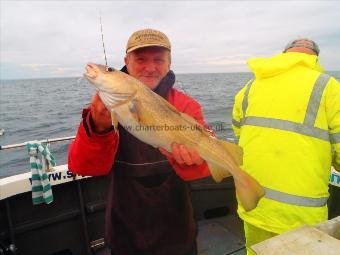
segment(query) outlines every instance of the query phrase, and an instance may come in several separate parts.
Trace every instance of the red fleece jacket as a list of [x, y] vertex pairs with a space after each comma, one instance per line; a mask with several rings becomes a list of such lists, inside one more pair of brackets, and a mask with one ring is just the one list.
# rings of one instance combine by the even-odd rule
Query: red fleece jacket
[[[119, 145], [119, 135], [115, 130], [103, 135], [99, 135], [93, 132], [91, 128], [90, 121], [91, 107], [83, 110], [83, 121], [81, 122], [75, 139], [70, 146], [68, 158], [68, 167], [73, 172], [85, 176], [98, 176], [108, 174], [112, 168], [117, 150]], [[201, 107], [197, 101], [177, 90], [172, 87], [167, 99], [169, 103], [176, 107], [178, 111], [183, 112], [193, 117], [199, 123], [206, 126], [202, 112]], [[205, 162], [198, 166], [193, 166], [181, 165], [174, 161], [174, 159], [168, 158], [169, 161], [177, 175], [186, 181], [193, 180], [209, 176], [210, 174], [207, 164]]]

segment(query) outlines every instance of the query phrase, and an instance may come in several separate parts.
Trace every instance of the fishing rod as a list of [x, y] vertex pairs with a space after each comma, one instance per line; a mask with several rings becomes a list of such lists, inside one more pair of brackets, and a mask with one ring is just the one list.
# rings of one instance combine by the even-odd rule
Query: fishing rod
[[105, 63], [106, 67], [108, 66], [107, 61], [105, 46], [104, 42], [103, 29], [102, 25], [101, 12], [100, 14], [100, 20], [101, 32], [102, 44], [104, 52]]
[[[70, 136], [66, 137], [58, 138], [47, 139], [41, 140], [37, 142], [50, 144], [52, 143], [55, 143], [63, 141], [71, 140], [75, 138], [75, 136]], [[23, 147], [25, 147], [28, 142], [24, 142], [24, 143], [13, 144], [9, 145], [0, 145], [0, 151], [2, 150], [15, 149]]]
[[101, 32], [102, 43], [104, 54], [105, 62], [106, 70], [111, 72], [112, 71], [114, 70], [110, 67], [108, 67], [106, 52], [105, 47], [104, 41], [103, 28], [102, 24], [101, 13], [99, 14], [100, 18], [100, 22]]

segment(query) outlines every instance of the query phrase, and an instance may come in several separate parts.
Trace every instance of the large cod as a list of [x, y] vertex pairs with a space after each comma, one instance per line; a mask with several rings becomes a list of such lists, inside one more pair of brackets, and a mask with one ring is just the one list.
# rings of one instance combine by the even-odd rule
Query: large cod
[[237, 195], [240, 202], [246, 211], [254, 209], [260, 199], [264, 194], [264, 190], [257, 181], [241, 169], [242, 159], [243, 153], [241, 148], [237, 145], [220, 140], [212, 136], [210, 132], [190, 116], [180, 112], [173, 106], [164, 99], [155, 93], [141, 82], [129, 75], [117, 70], [108, 70], [105, 66], [93, 64], [87, 64], [86, 69], [85, 78], [91, 82], [97, 89], [100, 97], [107, 108], [111, 112], [112, 124], [117, 128], [118, 122], [129, 132], [140, 140], [156, 148], [162, 147], [171, 152], [171, 147], [172, 143], [183, 144], [190, 149], [195, 149], [207, 163], [212, 176], [216, 182], [220, 182], [224, 178], [232, 175], [234, 179]]

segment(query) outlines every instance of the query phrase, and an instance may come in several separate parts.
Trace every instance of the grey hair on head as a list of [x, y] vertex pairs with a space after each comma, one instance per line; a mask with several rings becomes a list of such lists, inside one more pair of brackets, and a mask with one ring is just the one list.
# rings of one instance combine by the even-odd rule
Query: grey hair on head
[[318, 57], [320, 50], [316, 42], [307, 38], [301, 38], [292, 41], [288, 43], [284, 49], [284, 53], [289, 49], [295, 47], [299, 47], [306, 48], [310, 49], [315, 52]]

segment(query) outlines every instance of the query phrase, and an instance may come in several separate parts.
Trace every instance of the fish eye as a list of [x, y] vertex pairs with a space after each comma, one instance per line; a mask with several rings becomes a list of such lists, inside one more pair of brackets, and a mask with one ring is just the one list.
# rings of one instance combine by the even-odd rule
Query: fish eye
[[114, 68], [110, 67], [106, 67], [106, 71], [109, 72], [113, 72], [114, 70]]

